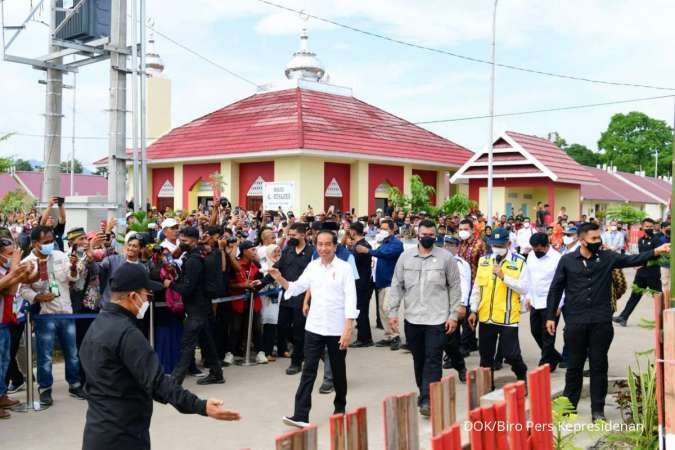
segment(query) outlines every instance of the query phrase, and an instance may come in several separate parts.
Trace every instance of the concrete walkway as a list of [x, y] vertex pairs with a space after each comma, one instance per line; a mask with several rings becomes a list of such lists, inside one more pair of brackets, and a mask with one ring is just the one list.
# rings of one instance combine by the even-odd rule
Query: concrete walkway
[[[247, 448], [261, 450], [274, 448], [274, 438], [289, 430], [280, 420], [283, 415], [292, 414], [293, 398], [300, 375], [288, 376], [284, 373], [289, 360], [282, 359], [264, 366], [225, 368], [226, 384], [206, 387], [196, 386], [194, 378], [187, 378], [185, 386], [201, 397], [222, 398], [227, 406], [241, 411], [243, 421], [236, 423], [219, 422], [199, 416], [182, 415], [170, 406], [155, 404], [151, 433], [153, 448], [165, 450], [204, 449], [215, 448], [234, 450]], [[349, 388], [348, 409], [363, 405], [368, 408], [369, 437], [370, 448], [376, 450], [384, 449], [381, 402], [387, 395], [409, 392], [415, 389], [411, 354], [373, 347], [365, 349], [350, 349], [347, 358]], [[62, 363], [55, 366], [54, 405], [46, 411], [25, 414], [13, 413], [11, 420], [0, 421], [0, 441], [6, 449], [72, 450], [80, 448], [87, 404], [69, 397], [64, 379]], [[627, 328], [616, 327], [614, 340], [609, 355], [609, 376], [626, 376], [628, 365], [634, 363], [634, 352], [653, 348], [653, 332], [637, 326], [640, 317], [652, 318], [652, 300], [645, 297], [636, 309]], [[319, 426], [319, 449], [329, 449], [327, 420], [332, 411], [332, 395], [318, 395], [320, 380], [316, 381], [311, 420]], [[539, 357], [538, 349], [529, 332], [529, 318], [525, 316], [520, 331], [521, 346], [527, 366], [534, 369]], [[466, 385], [457, 385], [457, 409], [460, 420], [466, 418]], [[428, 420], [420, 419], [421, 448], [429, 448], [430, 428]], [[515, 380], [507, 365], [495, 374], [498, 385]], [[589, 420], [590, 406], [586, 398], [580, 405], [580, 421]], [[552, 376], [552, 387], [564, 385], [564, 370], [558, 370]], [[469, 368], [478, 366], [478, 357], [475, 352], [466, 361]], [[632, 280], [633, 271], [626, 271], [627, 279]], [[377, 329], [374, 336], [379, 339], [381, 332]], [[15, 398], [25, 399], [24, 392]], [[562, 338], [558, 338], [558, 349], [562, 344]], [[618, 306], [625, 304], [625, 297]], [[608, 414], [609, 419], [617, 414]]]

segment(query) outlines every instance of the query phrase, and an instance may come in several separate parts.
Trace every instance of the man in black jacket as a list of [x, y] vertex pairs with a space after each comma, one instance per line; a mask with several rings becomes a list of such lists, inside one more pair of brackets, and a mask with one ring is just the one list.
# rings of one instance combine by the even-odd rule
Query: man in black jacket
[[204, 259], [198, 246], [199, 232], [195, 227], [185, 227], [180, 232], [179, 238], [180, 242], [179, 247], [183, 251], [181, 269], [181, 273], [176, 281], [164, 280], [164, 287], [173, 289], [182, 296], [187, 317], [184, 324], [181, 346], [180, 358], [172, 374], [178, 384], [182, 384], [194, 356], [194, 352], [201, 332], [204, 338], [201, 350], [210, 372], [208, 376], [197, 381], [199, 385], [214, 384], [221, 384], [225, 382], [220, 364], [217, 358], [213, 336], [208, 321], [211, 310], [211, 303], [204, 293]]
[[[281, 302], [278, 320], [278, 329], [283, 347], [292, 329], [293, 349], [290, 365], [286, 372], [289, 376], [300, 372], [304, 356], [305, 317], [302, 311], [304, 293]], [[306, 227], [304, 223], [296, 222], [290, 226], [287, 240], [280, 259], [274, 266], [279, 269], [283, 278], [289, 281], [296, 281], [311, 261], [314, 249], [305, 241]], [[280, 348], [278, 353], [281, 357], [285, 352], [286, 348]]]
[[601, 250], [602, 244], [599, 226], [595, 223], [584, 223], [578, 229], [580, 248], [562, 256], [558, 264], [547, 298], [547, 318], [546, 327], [549, 334], [554, 336], [556, 325], [556, 314], [564, 291], [565, 298], [562, 310], [565, 322], [564, 335], [565, 344], [569, 352], [569, 362], [566, 374], [564, 394], [576, 407], [580, 397], [582, 385], [584, 363], [588, 355], [591, 371], [591, 407], [593, 420], [604, 420], [604, 408], [607, 391], [608, 352], [614, 335], [612, 323], [612, 307], [610, 296], [613, 269], [639, 266], [651, 259], [670, 252], [670, 244], [663, 245], [655, 249], [632, 256], [624, 255], [608, 250]]
[[112, 301], [106, 304], [87, 332], [80, 350], [80, 361], [87, 375], [86, 389], [88, 406], [83, 437], [83, 450], [106, 450], [110, 449], [143, 450], [151, 448], [149, 430], [153, 409], [153, 400], [164, 404], [170, 403], [180, 412], [186, 414], [199, 414], [221, 420], [240, 420], [239, 412], [222, 409], [223, 401], [214, 399], [203, 400], [183, 388], [171, 377], [165, 375], [157, 356], [136, 324], [136, 318], [142, 318], [149, 305], [147, 298], [151, 290], [162, 289], [161, 283], [150, 281], [147, 271], [137, 264], [125, 263], [112, 274]]
[[[356, 282], [357, 302], [357, 307], [359, 311], [359, 315], [357, 319], [357, 340], [349, 346], [353, 348], [369, 347], [374, 345], [369, 320], [370, 302], [373, 291], [372, 272], [372, 256], [368, 253], [360, 253], [352, 250], [354, 256], [359, 278]], [[370, 250], [372, 248], [366, 240], [364, 236], [364, 225], [360, 222], [355, 222], [350, 225], [350, 231], [352, 236], [353, 246], [359, 245]]]
[[[650, 265], [644, 265], [637, 270], [633, 283], [634, 288], [622, 312], [617, 316], [613, 318], [614, 322], [625, 327], [629, 317], [645, 293], [646, 288], [656, 292], [661, 292], [661, 279], [660, 266], [654, 263]], [[642, 223], [642, 229], [645, 234], [638, 241], [638, 249], [640, 253], [655, 249], [661, 244], [661, 240], [655, 234], [655, 221], [650, 218], [645, 218]]]

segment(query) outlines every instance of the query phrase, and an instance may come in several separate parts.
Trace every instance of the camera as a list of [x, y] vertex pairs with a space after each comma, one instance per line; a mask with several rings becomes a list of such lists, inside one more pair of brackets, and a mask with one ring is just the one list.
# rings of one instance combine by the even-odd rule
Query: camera
[[64, 204], [65, 200], [65, 198], [63, 197], [57, 197], [57, 202], [58, 206], [62, 206]]
[[220, 206], [221, 206], [224, 208], [230, 208], [231, 206], [231, 204], [229, 200], [225, 197], [221, 197], [219, 201]]

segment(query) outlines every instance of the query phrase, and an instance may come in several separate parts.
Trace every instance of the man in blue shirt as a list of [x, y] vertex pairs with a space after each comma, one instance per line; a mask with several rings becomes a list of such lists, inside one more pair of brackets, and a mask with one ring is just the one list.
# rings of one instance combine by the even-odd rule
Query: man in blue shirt
[[369, 249], [364, 246], [358, 245], [355, 246], [355, 251], [359, 253], [366, 253], [377, 258], [375, 270], [375, 281], [376, 299], [383, 324], [385, 333], [384, 338], [375, 344], [379, 347], [385, 347], [389, 346], [391, 350], [398, 350], [400, 347], [400, 338], [398, 330], [392, 328], [387, 319], [388, 313], [387, 297], [391, 283], [395, 267], [399, 257], [403, 252], [403, 245], [401, 241], [394, 236], [394, 222], [390, 219], [385, 219], [380, 222], [380, 230], [376, 237], [379, 247], [375, 249]]

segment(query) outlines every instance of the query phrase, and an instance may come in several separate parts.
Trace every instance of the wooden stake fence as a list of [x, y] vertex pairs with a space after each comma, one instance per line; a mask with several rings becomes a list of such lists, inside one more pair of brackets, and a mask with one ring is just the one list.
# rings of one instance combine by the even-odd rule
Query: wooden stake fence
[[389, 397], [385, 399], [383, 403], [384, 421], [385, 443], [385, 450], [419, 450], [418, 409], [417, 401], [418, 397], [416, 393], [411, 393], [402, 395]]
[[456, 381], [454, 375], [450, 375], [443, 378], [438, 382], [431, 383], [429, 387], [430, 395], [430, 419], [432, 427], [432, 437], [436, 437], [453, 425], [456, 421]]

